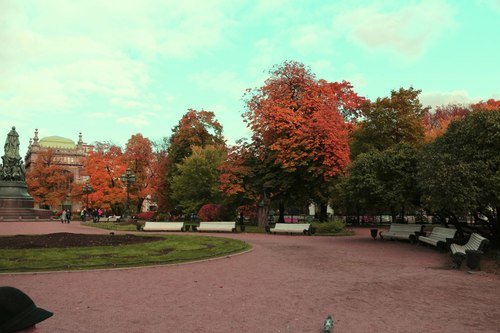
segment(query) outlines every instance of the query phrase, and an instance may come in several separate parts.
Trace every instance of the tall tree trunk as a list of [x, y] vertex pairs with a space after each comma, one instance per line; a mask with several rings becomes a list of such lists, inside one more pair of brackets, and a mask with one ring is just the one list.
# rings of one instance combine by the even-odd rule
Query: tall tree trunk
[[279, 203], [279, 217], [277, 222], [280, 223], [285, 223], [284, 216], [284, 211], [285, 209], [284, 204], [281, 200]]
[[397, 222], [396, 209], [395, 211], [394, 207], [391, 206], [390, 210], [391, 212], [391, 219], [392, 219], [391, 223], [395, 223]]
[[322, 222], [327, 222], [328, 218], [327, 211], [327, 205], [326, 203], [322, 203], [320, 204], [320, 208], [319, 221]]
[[261, 199], [258, 203], [257, 218], [258, 226], [265, 227], [269, 226], [268, 225], [268, 218], [270, 201], [267, 196], [267, 195], [264, 189]]

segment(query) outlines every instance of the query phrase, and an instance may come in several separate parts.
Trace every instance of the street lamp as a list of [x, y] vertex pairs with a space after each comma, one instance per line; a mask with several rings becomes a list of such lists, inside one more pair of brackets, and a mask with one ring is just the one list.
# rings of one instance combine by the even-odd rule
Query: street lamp
[[83, 213], [83, 209], [82, 212], [82, 221], [85, 222], [86, 218], [86, 214], [88, 214], [89, 206], [89, 194], [94, 191], [93, 190], [92, 186], [87, 182], [86, 184], [82, 186], [82, 190], [85, 195], [86, 193], [86, 211], [84, 215]]
[[87, 211], [89, 208], [89, 194], [93, 192], [93, 189], [91, 185], [87, 182], [86, 184], [82, 186], [82, 190], [85, 195], [86, 193], [86, 205]]
[[130, 185], [134, 183], [136, 179], [135, 175], [130, 168], [127, 168], [125, 173], [120, 177], [121, 181], [126, 185], [127, 199], [125, 215], [125, 217], [129, 217], [130, 213]]

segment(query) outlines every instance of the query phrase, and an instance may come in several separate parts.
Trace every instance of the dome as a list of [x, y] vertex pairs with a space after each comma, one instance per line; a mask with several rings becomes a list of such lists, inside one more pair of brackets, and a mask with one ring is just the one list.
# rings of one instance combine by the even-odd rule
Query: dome
[[76, 148], [76, 144], [70, 139], [57, 136], [49, 136], [51, 137], [46, 137], [41, 139], [39, 142], [41, 147], [48, 148], [55, 148], [70, 149], [74, 149]]

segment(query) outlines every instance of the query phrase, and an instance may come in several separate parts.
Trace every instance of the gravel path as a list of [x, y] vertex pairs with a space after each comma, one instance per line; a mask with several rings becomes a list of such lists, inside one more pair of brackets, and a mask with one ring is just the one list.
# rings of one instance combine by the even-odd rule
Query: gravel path
[[[464, 265], [460, 271], [452, 270], [450, 256], [429, 248], [401, 242], [372, 240], [367, 229], [358, 229], [354, 237], [291, 236], [259, 234], [219, 234], [215, 235], [241, 239], [253, 245], [253, 252], [211, 261], [180, 265], [121, 270], [0, 275], [0, 285], [10, 285], [21, 289], [30, 295], [38, 305], [54, 312], [54, 317], [39, 325], [43, 332], [316, 332], [321, 332], [324, 319], [331, 312], [335, 321], [334, 333], [343, 332], [500, 332], [500, 276], [481, 272], [469, 274]], [[66, 226], [56, 222], [17, 223], [0, 223], [0, 234], [24, 234], [62, 232], [110, 233], [109, 231], [90, 228], [74, 223]]]

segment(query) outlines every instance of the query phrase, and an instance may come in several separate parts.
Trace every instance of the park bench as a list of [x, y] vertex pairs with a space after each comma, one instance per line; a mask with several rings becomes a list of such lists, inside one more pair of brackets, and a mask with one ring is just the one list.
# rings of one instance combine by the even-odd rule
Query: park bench
[[278, 233], [287, 233], [294, 234], [292, 233], [312, 235], [311, 234], [310, 225], [309, 223], [276, 223], [274, 228], [270, 228], [270, 232], [275, 234]]
[[453, 228], [438, 227], [434, 227], [429, 235], [421, 235], [417, 237], [418, 241], [424, 243], [434, 246], [438, 248], [444, 252], [447, 248], [447, 239], [449, 239], [448, 241], [455, 239], [455, 237], [457, 230]]
[[401, 224], [391, 223], [389, 230], [385, 231], [380, 231], [379, 235], [382, 239], [386, 238], [391, 239], [411, 240], [410, 241], [416, 240], [416, 232], [422, 232], [424, 226], [415, 224]]
[[200, 222], [200, 225], [195, 229], [198, 231], [209, 231], [236, 232], [236, 222]]
[[121, 216], [108, 216], [110, 217], [105, 218], [107, 217], [103, 217], [99, 220], [102, 222], [117, 222], [119, 221]]
[[144, 226], [142, 228], [143, 231], [184, 231], [184, 222], [145, 222]]
[[481, 253], [486, 245], [489, 243], [489, 240], [476, 233], [472, 233], [469, 239], [465, 245], [460, 245], [453, 242], [450, 246], [451, 254], [453, 259], [454, 267], [459, 269], [463, 260], [467, 255], [467, 251], [478, 251]]

